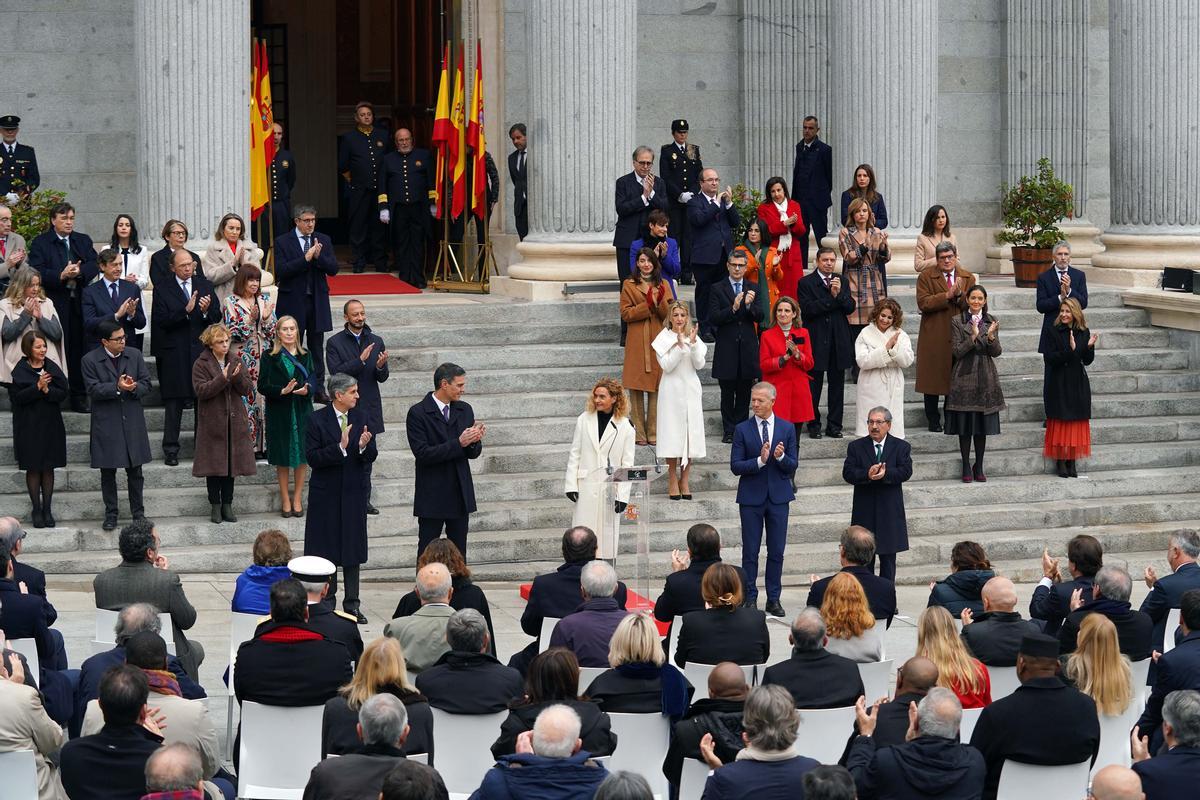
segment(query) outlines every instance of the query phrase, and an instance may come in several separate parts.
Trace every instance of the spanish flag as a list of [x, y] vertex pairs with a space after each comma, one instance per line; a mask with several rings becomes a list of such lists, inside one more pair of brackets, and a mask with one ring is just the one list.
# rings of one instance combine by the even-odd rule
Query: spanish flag
[[253, 46], [250, 101], [250, 192], [251, 219], [256, 220], [270, 201], [270, 190], [265, 164], [266, 142], [262, 134], [262, 112], [259, 99], [261, 82], [261, 51], [256, 41]]
[[466, 135], [465, 102], [462, 47], [460, 45], [454, 81], [454, 90], [450, 120], [454, 129], [449, 144], [449, 155], [453, 168], [452, 176], [453, 180], [451, 210], [451, 219], [455, 219], [463, 214], [466, 203], [465, 175], [466, 171]]
[[483, 85], [481, 67], [481, 45], [478, 39], [471, 112], [466, 138], [467, 142], [473, 150], [472, 175], [472, 189], [471, 208], [477, 218], [484, 219], [487, 205], [487, 177], [485, 157], [486, 147], [484, 128], [484, 114]]
[[265, 144], [264, 159], [268, 172], [276, 154], [273, 131], [273, 104], [270, 85], [270, 72], [266, 41], [260, 39], [260, 75], [258, 87], [258, 101], [263, 135]]
[[438, 90], [434, 124], [432, 129], [431, 142], [436, 152], [436, 182], [434, 187], [437, 219], [441, 219], [443, 215], [444, 201], [443, 191], [445, 182], [447, 149], [453, 130], [450, 120], [448, 84], [449, 41], [444, 44], [444, 52]]

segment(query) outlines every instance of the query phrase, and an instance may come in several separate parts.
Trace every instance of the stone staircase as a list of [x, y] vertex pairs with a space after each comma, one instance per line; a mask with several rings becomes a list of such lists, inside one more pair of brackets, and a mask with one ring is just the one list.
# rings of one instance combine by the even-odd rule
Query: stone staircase
[[[988, 441], [987, 484], [960, 484], [956, 438], [927, 432], [920, 399], [909, 382], [905, 413], [916, 469], [906, 488], [911, 550], [900, 557], [900, 580], [916, 583], [944, 575], [951, 545], [964, 537], [983, 541], [999, 568], [1023, 576], [1045, 546], [1062, 554], [1067, 538], [1086, 530], [1135, 567], [1160, 562], [1171, 529], [1200, 526], [1200, 449], [1191, 433], [1200, 421], [1200, 375], [1184, 353], [1168, 350], [1168, 332], [1150, 327], [1144, 311], [1122, 308], [1119, 290], [1093, 286], [1087, 315], [1091, 329], [1102, 333], [1092, 369], [1094, 457], [1081, 464], [1081, 479], [1059, 480], [1042, 456], [1042, 360], [1035, 350], [1042, 318], [1033, 309], [1033, 292], [1002, 285], [993, 278], [991, 307], [1001, 320], [1004, 354], [998, 362], [1009, 407], [1002, 415], [1003, 434]], [[470, 561], [477, 578], [522, 580], [558, 564], [561, 532], [571, 521], [571, 507], [562, 495], [562, 475], [574, 421], [595, 378], [620, 373], [615, 294], [548, 303], [508, 302], [501, 298], [367, 298], [370, 324], [390, 346], [392, 378], [382, 387], [387, 425], [375, 470], [375, 503], [383, 513], [369, 519], [369, 579], [411, 581], [416, 547], [416, 522], [411, 513], [413, 463], [404, 434], [405, 409], [428, 391], [434, 366], [450, 360], [468, 369], [468, 399], [489, 428], [483, 454], [473, 465], [479, 509], [471, 520]], [[238, 480], [235, 524], [210, 524], [203, 481], [190, 475], [191, 433], [184, 433], [182, 465], [170, 469], [158, 461], [145, 466], [147, 515], [155, 521], [175, 570], [197, 573], [237, 573], [249, 562], [250, 544], [261, 529], [279, 526], [299, 545], [305, 520], [279, 518], [273, 468], [262, 464], [255, 476]], [[67, 413], [69, 467], [59, 471], [55, 504], [59, 528], [28, 531], [27, 560], [55, 574], [92, 574], [116, 561], [116, 533], [100, 530], [99, 472], [88, 467], [87, 416]], [[847, 440], [800, 438], [799, 494], [791, 510], [785, 577], [793, 583], [836, 568], [836, 540], [849, 518], [851, 490], [840, 478]], [[653, 569], [665, 572], [672, 547], [682, 547], [684, 530], [695, 521], [710, 521], [725, 533], [728, 557], [739, 557], [735, 477], [728, 470], [729, 445], [721, 445], [717, 386], [705, 380], [709, 456], [692, 469], [693, 501], [667, 502], [665, 479], [656, 485], [662, 499], [649, 511]], [[11, 415], [0, 412], [0, 512], [28, 518], [28, 503], [11, 448]], [[912, 283], [898, 282], [891, 291], [906, 309], [906, 328], [915, 340], [918, 321]], [[146, 414], [157, 458], [163, 415], [153, 396]], [[854, 392], [848, 385], [846, 422], [853, 432]], [[652, 448], [639, 448], [639, 461], [652, 461]]]

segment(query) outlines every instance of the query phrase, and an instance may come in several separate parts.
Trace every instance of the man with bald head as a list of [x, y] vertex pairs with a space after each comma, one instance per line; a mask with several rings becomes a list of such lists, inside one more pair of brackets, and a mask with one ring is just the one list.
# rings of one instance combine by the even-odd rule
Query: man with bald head
[[997, 576], [992, 578], [983, 586], [982, 597], [984, 612], [975, 617], [970, 609], [964, 609], [961, 615], [963, 626], [961, 635], [964, 643], [974, 656], [987, 666], [1011, 667], [1016, 665], [1022, 638], [1028, 634], [1041, 632], [1035, 622], [1023, 619], [1016, 610], [1017, 596], [1013, 582], [1009, 578]]
[[478, 790], [470, 796], [476, 800], [507, 800], [511, 798], [555, 798], [559, 800], [592, 800], [600, 783], [609, 775], [604, 766], [590, 759], [590, 754], [582, 749], [581, 720], [576, 710], [562, 704], [549, 705], [538, 716], [532, 730], [518, 736], [515, 754], [502, 756], [496, 765], [486, 773]]
[[743, 745], [741, 735], [743, 731], [742, 718], [745, 701], [749, 690], [742, 667], [727, 661], [718, 663], [708, 675], [708, 696], [694, 702], [674, 728], [674, 733], [663, 766], [663, 773], [673, 785], [678, 786], [684, 758], [702, 759], [699, 744], [705, 734], [712, 734], [717, 755], [725, 763], [731, 763]]
[[[878, 747], [902, 744], [910, 727], [909, 711], [911, 703], [919, 703], [938, 682], [938, 667], [926, 657], [914, 656], [897, 669], [895, 693], [892, 700], [879, 704], [875, 714], [875, 727], [872, 737]], [[880, 698], [865, 698], [868, 705]]]
[[446, 630], [448, 622], [455, 610], [449, 605], [453, 592], [451, 575], [445, 565], [434, 562], [423, 567], [418, 571], [414, 589], [422, 606], [412, 615], [391, 620], [384, 628], [384, 635], [396, 638], [402, 646], [409, 673], [417, 673], [434, 665], [450, 648], [446, 640]]
[[1113, 764], [1105, 767], [1097, 772], [1092, 780], [1091, 789], [1087, 800], [1147, 800], [1147, 796], [1143, 791], [1142, 783], [1137, 773], [1128, 767]]
[[789, 641], [793, 647], [791, 658], [766, 669], [759, 684], [780, 684], [790, 691], [797, 708], [813, 709], [847, 707], [854, 704], [865, 691], [857, 664], [849, 659], [828, 651], [825, 647], [828, 640], [825, 623], [818, 608], [805, 607], [792, 623]]

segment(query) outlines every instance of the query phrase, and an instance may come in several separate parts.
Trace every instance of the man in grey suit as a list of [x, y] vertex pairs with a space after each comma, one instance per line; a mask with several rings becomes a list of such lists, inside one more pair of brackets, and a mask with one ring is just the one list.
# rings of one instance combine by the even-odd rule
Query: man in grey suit
[[197, 621], [197, 611], [186, 598], [178, 574], [170, 570], [167, 558], [159, 552], [160, 540], [152, 522], [142, 518], [121, 529], [119, 536], [119, 548], [123, 563], [96, 575], [93, 582], [96, 608], [118, 610], [131, 603], [148, 603], [171, 617], [177, 657], [190, 677], [198, 682], [198, 669], [204, 658], [204, 650], [200, 643], [186, 639], [183, 633]]
[[402, 647], [409, 673], [418, 673], [436, 663], [442, 655], [450, 650], [445, 635], [447, 624], [455, 610], [449, 605], [452, 592], [452, 578], [445, 565], [438, 563], [429, 563], [418, 572], [415, 590], [422, 604], [420, 609], [410, 616], [393, 619], [384, 627], [384, 635], [398, 639]]
[[13, 216], [11, 208], [6, 205], [0, 205], [0, 290], [6, 289], [12, 274], [26, 262], [27, 249], [25, 240], [21, 235], [12, 230]]

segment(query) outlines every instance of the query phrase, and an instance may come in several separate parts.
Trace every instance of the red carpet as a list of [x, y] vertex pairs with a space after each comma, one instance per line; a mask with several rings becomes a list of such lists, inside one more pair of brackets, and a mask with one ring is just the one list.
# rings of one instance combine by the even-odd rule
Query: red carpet
[[[626, 604], [627, 610], [634, 611], [644, 610], [653, 611], [654, 603], [632, 591], [628, 591]], [[531, 582], [519, 585], [519, 593], [522, 599], [528, 601], [532, 586]], [[654, 619], [655, 623], [661, 636], [667, 636], [670, 628], [670, 623]]]
[[368, 295], [404, 294], [420, 293], [420, 290], [390, 274], [371, 273], [351, 274], [339, 274], [328, 278], [329, 290], [331, 295], [349, 296]]

